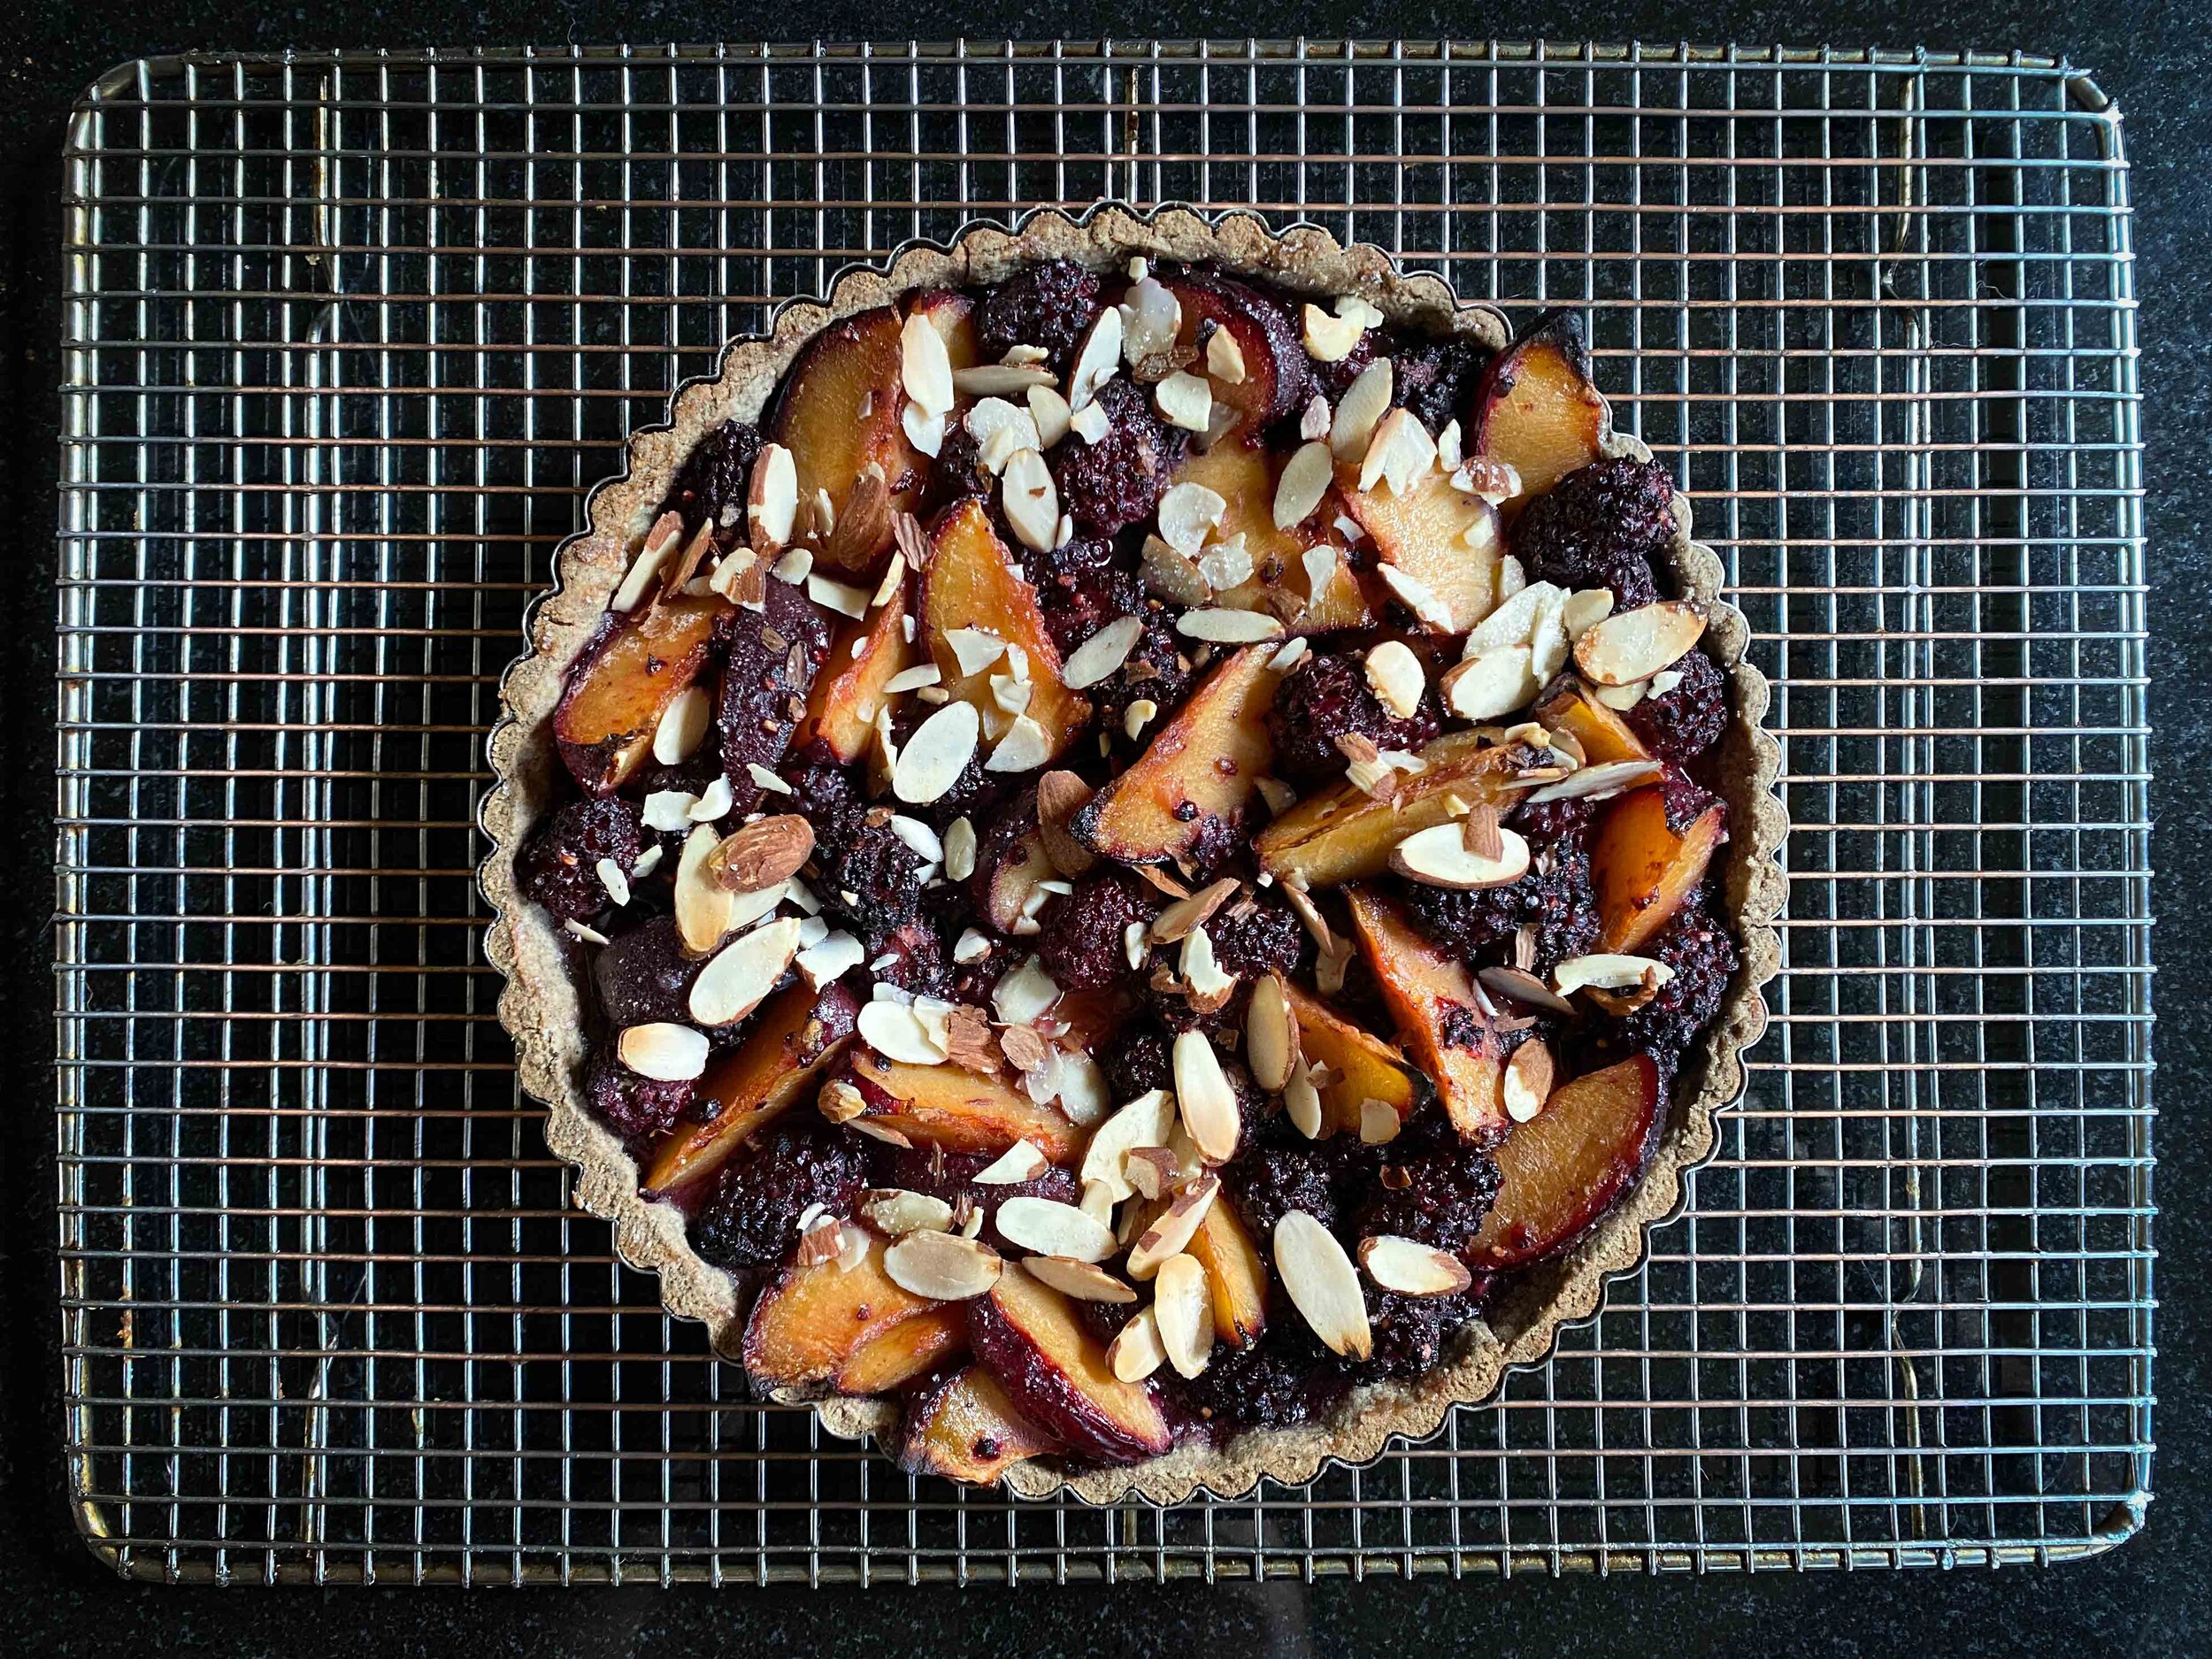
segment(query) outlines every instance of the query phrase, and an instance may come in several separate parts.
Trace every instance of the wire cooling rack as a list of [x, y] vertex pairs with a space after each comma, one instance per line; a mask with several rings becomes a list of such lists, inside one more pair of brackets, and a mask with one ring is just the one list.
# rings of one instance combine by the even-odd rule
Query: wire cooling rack
[[[1317, 44], [814, 47], [173, 59], [124, 66], [88, 94], [70, 142], [61, 605], [59, 1107], [65, 1431], [77, 1517], [95, 1550], [129, 1575], [198, 1580], [939, 1579], [2005, 1563], [2085, 1555], [2130, 1534], [2148, 1496], [2152, 1287], [2144, 597], [2128, 182], [2116, 112], [2072, 69], [2020, 56]], [[1245, 206], [1379, 242], [1509, 308], [1581, 304], [1619, 416], [1673, 463], [1755, 627], [1786, 749], [1792, 894], [1770, 1035], [1687, 1205], [1594, 1322], [1428, 1443], [1251, 1502], [1090, 1510], [920, 1483], [747, 1394], [565, 1197], [493, 1015], [472, 823], [497, 679], [586, 490], [722, 342], [852, 261], [987, 217], [1106, 196]]]

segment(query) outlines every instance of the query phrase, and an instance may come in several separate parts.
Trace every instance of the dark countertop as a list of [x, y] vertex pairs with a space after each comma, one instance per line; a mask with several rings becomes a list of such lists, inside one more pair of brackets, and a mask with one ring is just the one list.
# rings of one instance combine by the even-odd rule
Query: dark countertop
[[[62, 1502], [54, 1305], [51, 957], [53, 629], [59, 150], [64, 116], [80, 88], [114, 62], [168, 50], [583, 41], [968, 32], [995, 37], [1251, 27], [1252, 13], [1173, 4], [1141, 15], [1122, 8], [935, 8], [926, 19], [844, 3], [812, 10], [580, 1], [559, 14], [504, 0], [456, 10], [395, 0], [257, 8], [169, 0], [102, 7], [32, 0], [0, 30], [0, 284], [8, 326], [0, 389], [19, 441], [0, 488], [11, 511], [24, 637], [0, 676], [0, 838], [19, 874], [0, 922], [12, 1109], [1, 1122], [8, 1354], [0, 1362], [0, 1600], [11, 1650], [55, 1655], [114, 1652], [597, 1654], [738, 1648], [845, 1654], [1203, 1651], [1226, 1640], [1248, 1653], [1476, 1649], [1502, 1654], [1747, 1653], [2177, 1653], [2201, 1650], [2212, 1621], [2202, 1306], [2194, 1283], [2212, 1259], [2212, 1230], [2194, 1199], [2208, 1153], [2193, 1071], [2211, 1055], [2192, 992], [2212, 966], [2212, 930], [2193, 926], [2170, 879], [2156, 883], [2161, 967], [2160, 1279], [2156, 1495], [2143, 1534], [2101, 1559], [2047, 1571], [1610, 1580], [1029, 1589], [523, 1592], [180, 1590], [119, 1583], [78, 1544]], [[2212, 513], [2212, 478], [2193, 450], [2208, 423], [2212, 121], [2202, 15], [2171, 0], [2122, 6], [1922, 4], [1910, 14], [1846, 0], [1790, 6], [1638, 4], [1600, 11], [1543, 4], [1497, 11], [1315, 6], [1268, 18], [1284, 32], [1640, 38], [2020, 50], [2062, 55], [2091, 71], [2124, 110], [2134, 175], [2152, 592], [2158, 864], [2186, 872], [2212, 813], [2192, 780], [2212, 733], [2191, 701], [2212, 634], [2202, 525]]]

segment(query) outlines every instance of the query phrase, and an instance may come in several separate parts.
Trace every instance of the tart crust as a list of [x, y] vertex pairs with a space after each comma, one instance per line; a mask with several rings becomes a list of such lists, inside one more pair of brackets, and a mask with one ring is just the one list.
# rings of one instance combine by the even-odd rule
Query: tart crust
[[[486, 955], [506, 978], [498, 1014], [515, 1042], [522, 1088], [548, 1105], [547, 1144], [576, 1169], [575, 1203], [614, 1225], [617, 1252], [633, 1267], [657, 1273], [668, 1311], [705, 1323], [715, 1351], [736, 1363], [743, 1326], [733, 1282], [692, 1251], [678, 1210], [639, 1194], [640, 1170], [618, 1138], [588, 1114], [582, 1090], [588, 1024], [571, 938], [517, 890], [516, 855], [551, 804], [560, 770], [551, 721], [568, 671], [591, 637], [679, 465], [703, 434], [729, 419], [756, 419], [799, 349], [832, 322], [915, 289], [989, 284], [1034, 261], [1069, 257], [1103, 269], [1133, 257], [1212, 263], [1319, 296], [1358, 292], [1392, 319], [1476, 336], [1494, 351], [1508, 343], [1506, 322], [1492, 307], [1461, 303], [1440, 278], [1401, 272], [1385, 250], [1303, 226], [1276, 234], [1255, 214], [1164, 208], [1148, 216], [1107, 203], [1078, 218], [1040, 209], [1010, 229], [976, 225], [948, 246], [912, 243], [883, 265], [844, 271], [825, 299], [783, 304], [769, 334], [733, 341], [714, 379], [687, 383], [672, 399], [671, 425], [634, 432], [626, 447], [627, 470], [590, 493], [587, 526], [556, 553], [553, 584], [527, 617], [528, 649], [502, 678], [502, 717], [488, 739], [494, 781], [479, 818], [492, 847], [479, 876], [493, 914]], [[1720, 883], [1741, 958], [1717, 1016], [1682, 1060], [1660, 1147], [1637, 1186], [1568, 1250], [1533, 1267], [1456, 1337], [1445, 1361], [1418, 1378], [1362, 1386], [1317, 1423], [1245, 1432], [1220, 1447], [1190, 1443], [1142, 1464], [1069, 1472], [1055, 1459], [1033, 1459], [1009, 1469], [1002, 1484], [1024, 1498], [1071, 1495], [1093, 1503], [1243, 1497], [1263, 1479], [1302, 1485], [1333, 1463], [1365, 1464], [1397, 1437], [1417, 1440], [1436, 1432], [1452, 1406], [1487, 1401], [1510, 1368], [1541, 1362], [1564, 1327], [1597, 1311], [1608, 1277], [1632, 1269], [1644, 1255], [1646, 1230], [1678, 1208], [1683, 1173], [1711, 1153], [1717, 1114], [1745, 1088], [1743, 1054], [1766, 1028], [1762, 987], [1779, 969], [1779, 939], [1772, 924], [1786, 895], [1778, 853], [1788, 825], [1775, 789], [1780, 748], [1761, 725], [1770, 698], [1767, 680], [1745, 657], [1750, 633], [1743, 615], [1719, 598], [1724, 567], [1713, 549], [1692, 540], [1689, 503], [1675, 495], [1676, 534], [1664, 556], [1680, 592], [1710, 606], [1704, 645], [1730, 679], [1729, 714], [1718, 771], [1732, 826]], [[810, 1402], [833, 1434], [887, 1445], [900, 1412], [895, 1398], [835, 1398]], [[1640, 440], [1611, 433], [1605, 454], [1650, 458]]]

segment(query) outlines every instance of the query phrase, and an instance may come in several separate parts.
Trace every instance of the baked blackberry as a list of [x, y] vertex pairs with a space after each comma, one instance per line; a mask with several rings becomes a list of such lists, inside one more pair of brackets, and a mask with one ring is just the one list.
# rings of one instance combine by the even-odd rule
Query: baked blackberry
[[723, 1167], [713, 1191], [689, 1225], [692, 1246], [708, 1262], [731, 1271], [771, 1268], [787, 1261], [796, 1243], [796, 1219], [810, 1205], [818, 1203], [833, 1215], [849, 1216], [867, 1181], [868, 1141], [828, 1125], [815, 1111], [793, 1110], [738, 1148]]
[[1718, 1010], [1729, 978], [1738, 965], [1738, 953], [1722, 926], [1701, 900], [1687, 904], [1659, 935], [1640, 953], [1665, 964], [1674, 973], [1647, 1003], [1617, 1022], [1605, 1044], [1609, 1049], [1646, 1050], [1661, 1058], [1663, 1069], [1669, 1071]]
[[1506, 817], [1505, 823], [1529, 840], [1532, 846], [1540, 841], [1553, 841], [1586, 830], [1594, 820], [1601, 803], [1585, 796], [1540, 802], [1525, 799]]
[[826, 614], [807, 598], [804, 588], [772, 578], [767, 581], [761, 611], [735, 607], [728, 620], [728, 644], [717, 721], [723, 769], [732, 788], [734, 814], [741, 817], [761, 807], [764, 791], [749, 770], [756, 764], [773, 772], [785, 761], [797, 723], [805, 714], [807, 695], [830, 646]]
[[918, 995], [948, 996], [951, 987], [952, 964], [939, 932], [925, 918], [917, 918], [889, 932], [866, 965], [872, 978], [890, 984]]
[[971, 498], [990, 501], [995, 494], [995, 480], [980, 463], [979, 444], [962, 420], [949, 419], [937, 457], [931, 462], [919, 507], [919, 516], [928, 520], [956, 503]]
[[1685, 832], [1703, 814], [1719, 803], [1718, 797], [1675, 765], [1668, 765], [1662, 773], [1660, 787], [1668, 827], [1678, 835]]
[[1146, 389], [1124, 378], [1117, 378], [1098, 389], [1094, 401], [1110, 422], [1107, 433], [1095, 445], [1073, 434], [1052, 449], [1050, 459], [1063, 510], [1087, 533], [1110, 535], [1152, 513], [1187, 451], [1188, 434], [1165, 425]]
[[1466, 1250], [1497, 1200], [1502, 1180], [1500, 1168], [1487, 1151], [1456, 1141], [1424, 1153], [1412, 1145], [1400, 1150], [1407, 1136], [1382, 1147], [1377, 1181], [1351, 1223], [1356, 1236], [1397, 1235], [1456, 1254]]
[[1409, 880], [1399, 881], [1400, 895], [1412, 920], [1430, 937], [1453, 951], [1471, 956], [1504, 946], [1509, 958], [1515, 934], [1525, 925], [1536, 930], [1536, 972], [1548, 973], [1558, 962], [1586, 952], [1594, 946], [1600, 927], [1586, 835], [1575, 831], [1536, 851], [1528, 872], [1509, 886], [1463, 891]]
[[1595, 462], [1570, 473], [1525, 508], [1513, 530], [1512, 547], [1531, 579], [1547, 580], [1571, 589], [1610, 588], [1619, 611], [1653, 603], [1658, 596], [1651, 561], [1671, 541], [1676, 526], [1670, 505], [1674, 489], [1670, 473], [1659, 464], [1623, 457]]
[[637, 1147], [671, 1131], [689, 1114], [695, 1102], [695, 1084], [693, 1080], [665, 1081], [646, 1078], [627, 1069], [612, 1053], [603, 1050], [593, 1056], [585, 1077], [585, 1094], [591, 1113], [629, 1146]]
[[517, 885], [525, 897], [536, 901], [557, 918], [583, 922], [610, 908], [612, 902], [596, 870], [601, 859], [610, 859], [626, 874], [640, 857], [642, 825], [638, 805], [626, 799], [611, 798], [574, 800], [559, 808], [526, 847], [517, 861]]
[[826, 842], [818, 825], [814, 861], [819, 875], [810, 885], [826, 910], [850, 926], [874, 956], [895, 933], [918, 919], [924, 858], [890, 828], [888, 810], [868, 810], [839, 838]]
[[1100, 989], [1121, 981], [1132, 973], [1125, 944], [1125, 930], [1131, 923], [1149, 924], [1161, 909], [1159, 895], [1138, 877], [1114, 867], [1080, 881], [1071, 894], [1053, 897], [1039, 914], [1040, 931], [1035, 941], [1043, 965], [1062, 989]]
[[1098, 1058], [1115, 1103], [1124, 1104], [1156, 1088], [1172, 1089], [1172, 1033], [1148, 1019], [1129, 1020], [1109, 1041]]
[[[1085, 694], [1093, 701], [1100, 730], [1110, 735], [1118, 749], [1129, 753], [1141, 750], [1185, 698], [1197, 677], [1185, 648], [1189, 643], [1176, 633], [1172, 617], [1149, 601], [1139, 614], [1145, 618], [1145, 627], [1121, 670]], [[1132, 738], [1127, 731], [1128, 709], [1140, 700], [1150, 703], [1155, 711]]]
[[1289, 977], [1305, 964], [1312, 953], [1310, 938], [1301, 920], [1274, 888], [1253, 889], [1229, 901], [1204, 924], [1218, 965], [1246, 981], [1271, 971]]
[[1109, 621], [1141, 612], [1144, 599], [1136, 571], [1119, 557], [1113, 542], [1104, 537], [1078, 537], [1049, 553], [1030, 555], [1025, 571], [1037, 594], [1046, 626], [1064, 659]]
[[879, 1143], [881, 1149], [871, 1157], [872, 1180], [876, 1187], [918, 1192], [957, 1206], [964, 1197], [985, 1216], [983, 1240], [994, 1248], [1012, 1251], [1016, 1248], [996, 1233], [995, 1218], [1000, 1207], [1011, 1197], [1032, 1196], [1072, 1205], [1080, 1199], [1079, 1185], [1073, 1171], [1049, 1165], [1033, 1179], [1018, 1183], [978, 1183], [976, 1176], [995, 1160], [995, 1155], [941, 1153], [931, 1148], [897, 1148]]
[[1303, 789], [1321, 787], [1342, 779], [1347, 759], [1335, 741], [1345, 734], [1366, 737], [1381, 749], [1413, 750], [1434, 738], [1441, 728], [1441, 710], [1432, 688], [1410, 717], [1399, 720], [1385, 708], [1368, 686], [1363, 660], [1350, 653], [1310, 652], [1280, 681], [1268, 720], [1275, 748], [1275, 773]]
[[1261, 1340], [1240, 1350], [1217, 1344], [1206, 1370], [1194, 1379], [1171, 1379], [1171, 1386], [1188, 1408], [1203, 1421], [1223, 1431], [1302, 1424], [1325, 1415], [1348, 1391], [1353, 1380], [1340, 1362], [1319, 1340], [1294, 1310], [1286, 1309], [1271, 1318]]
[[1071, 260], [1055, 260], [1026, 268], [987, 291], [976, 311], [977, 334], [987, 356], [995, 361], [1018, 344], [1043, 348], [1055, 373], [1064, 378], [1072, 365], [1075, 351], [1102, 308], [1100, 275]]
[[1454, 1332], [1480, 1311], [1479, 1302], [1471, 1294], [1414, 1298], [1380, 1290], [1368, 1292], [1367, 1309], [1373, 1347], [1371, 1359], [1350, 1367], [1359, 1379], [1414, 1377], [1434, 1368], [1443, 1359]]
[[1470, 338], [1394, 342], [1392, 347], [1394, 395], [1396, 402], [1414, 413], [1434, 436], [1467, 408], [1489, 362], [1486, 349]]
[[1224, 1191], [1233, 1202], [1254, 1237], [1271, 1256], [1274, 1226], [1290, 1210], [1304, 1210], [1334, 1232], [1341, 1216], [1339, 1188], [1344, 1155], [1329, 1141], [1313, 1142], [1279, 1128], [1255, 1138], [1247, 1150], [1220, 1171]]
[[680, 512], [688, 530], [705, 519], [722, 528], [734, 527], [743, 521], [752, 465], [764, 442], [759, 429], [752, 424], [732, 419], [710, 432], [699, 442], [679, 469], [660, 511]]
[[674, 916], [664, 914], [614, 936], [592, 956], [592, 972], [603, 1010], [610, 1025], [618, 1031], [641, 1024], [688, 1022], [688, 994], [704, 964], [686, 955]]
[[1726, 724], [1725, 680], [1721, 668], [1701, 650], [1692, 649], [1672, 666], [1683, 677], [1671, 692], [1644, 697], [1624, 716], [1627, 723], [1655, 757], [1682, 764], [1701, 753], [1718, 740]]
[[1023, 856], [1022, 844], [1038, 827], [1037, 791], [1033, 783], [972, 819], [979, 836], [973, 874], [963, 887], [979, 926], [987, 927], [991, 900], [991, 884], [1002, 864]]

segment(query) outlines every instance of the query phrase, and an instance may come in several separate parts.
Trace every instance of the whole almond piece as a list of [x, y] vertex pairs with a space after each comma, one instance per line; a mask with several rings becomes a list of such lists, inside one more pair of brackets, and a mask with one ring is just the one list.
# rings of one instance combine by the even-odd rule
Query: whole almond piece
[[1038, 780], [1037, 805], [1039, 834], [1048, 860], [1061, 875], [1073, 878], [1086, 873], [1097, 863], [1096, 855], [1073, 838], [1069, 830], [1070, 820], [1094, 796], [1095, 790], [1074, 772], [1064, 770], [1045, 772]]
[[1458, 1294], [1471, 1286], [1472, 1275], [1456, 1256], [1411, 1240], [1393, 1235], [1380, 1235], [1363, 1239], [1358, 1248], [1359, 1261], [1371, 1280], [1385, 1290], [1411, 1297], [1430, 1297]]
[[1291, 1300], [1310, 1328], [1332, 1351], [1344, 1356], [1364, 1360], [1372, 1355], [1371, 1330], [1356, 1270], [1342, 1246], [1318, 1219], [1294, 1209], [1286, 1213], [1277, 1224], [1272, 1239], [1275, 1264]]
[[943, 1302], [964, 1301], [986, 1293], [996, 1282], [1003, 1270], [1002, 1259], [986, 1245], [941, 1231], [925, 1230], [910, 1233], [889, 1246], [884, 1256], [885, 1273], [895, 1284], [913, 1294]]
[[1189, 1255], [1176, 1254], [1159, 1263], [1155, 1286], [1154, 1315], [1162, 1346], [1177, 1373], [1187, 1379], [1196, 1377], [1207, 1368], [1215, 1337], [1210, 1294], [1203, 1267]]
[[1126, 1269], [1132, 1278], [1141, 1280], [1152, 1277], [1163, 1262], [1182, 1251], [1193, 1237], [1219, 1194], [1219, 1178], [1209, 1174], [1199, 1179], [1171, 1201], [1167, 1209], [1139, 1237], [1127, 1259]]
[[765, 818], [742, 826], [723, 840], [708, 857], [708, 874], [722, 887], [734, 893], [756, 893], [780, 884], [799, 872], [814, 850], [814, 833], [808, 819], [794, 813]]

